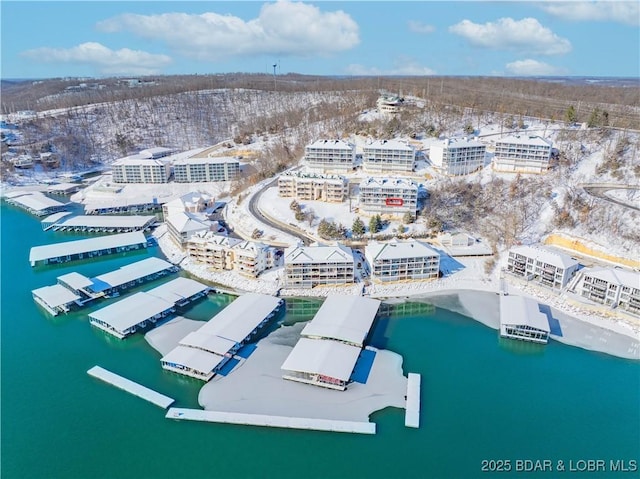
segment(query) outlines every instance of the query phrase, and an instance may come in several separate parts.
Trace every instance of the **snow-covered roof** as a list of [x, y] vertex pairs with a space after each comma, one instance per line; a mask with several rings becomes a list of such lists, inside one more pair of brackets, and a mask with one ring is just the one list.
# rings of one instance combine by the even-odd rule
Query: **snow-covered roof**
[[307, 324], [301, 333], [302, 336], [315, 337], [338, 340], [362, 346], [365, 339], [373, 323], [380, 304], [379, 300], [357, 296], [329, 295], [314, 317], [312, 321]]
[[354, 260], [351, 248], [339, 244], [335, 246], [297, 246], [286, 248], [284, 256], [284, 264], [324, 263], [348, 263], [352, 264]]
[[360, 184], [360, 189], [367, 188], [378, 188], [387, 189], [385, 188], [416, 190], [419, 188], [416, 182], [412, 180], [404, 178], [376, 178], [370, 177], [363, 180]]
[[137, 154], [142, 158], [157, 158], [167, 156], [173, 152], [173, 150], [169, 148], [163, 147], [154, 147], [142, 150]]
[[179, 342], [180, 345], [195, 348], [202, 349], [209, 352], [221, 355], [225, 355], [237, 344], [236, 341], [231, 340], [217, 335], [209, 334], [203, 331], [197, 330], [190, 333]]
[[91, 286], [93, 284], [92, 280], [81, 274], [76, 272], [73, 272], [57, 277], [58, 282], [62, 282], [75, 290], [77, 290]]
[[403, 141], [394, 139], [390, 140], [375, 140], [370, 143], [364, 145], [364, 151], [372, 150], [376, 149], [391, 150], [399, 150], [414, 151], [414, 147]]
[[111, 287], [116, 287], [149, 275], [155, 274], [168, 269], [173, 268], [172, 264], [160, 258], [154, 257], [150, 257], [140, 261], [123, 266], [116, 270], [98, 276], [94, 279], [102, 283], [105, 283]]
[[[74, 227], [101, 228], [115, 227], [124, 228], [143, 228], [149, 225], [155, 221], [157, 217], [150, 215], [146, 216], [126, 215], [115, 215], [111, 216], [103, 215], [78, 215], [55, 221], [56, 226]], [[52, 217], [56, 215], [51, 215], [42, 222], [53, 223]]]
[[190, 242], [197, 243], [204, 243], [226, 247], [232, 248], [239, 244], [245, 242], [242, 240], [237, 238], [216, 234], [210, 231], [202, 231], [193, 235], [189, 240]]
[[585, 276], [587, 276], [605, 281], [611, 284], [626, 286], [633, 288], [640, 289], [640, 273], [616, 268], [591, 268], [583, 270]]
[[355, 150], [355, 145], [349, 142], [339, 139], [332, 140], [328, 139], [320, 139], [306, 146], [306, 148], [311, 148], [334, 149], [344, 150], [346, 149], [351, 150]]
[[241, 254], [244, 253], [254, 255], [262, 251], [267, 250], [269, 247], [263, 243], [259, 242], [246, 241], [242, 241], [233, 246], [234, 251]]
[[112, 163], [112, 166], [139, 166], [143, 165], [147, 166], [149, 165], [153, 166], [168, 167], [167, 163], [161, 160], [143, 157], [136, 155], [118, 159]]
[[549, 323], [546, 315], [539, 311], [538, 303], [533, 299], [520, 296], [508, 295], [500, 295], [500, 319], [501, 325], [524, 325], [550, 333]]
[[145, 292], [140, 292], [93, 312], [89, 313], [89, 317], [107, 324], [117, 331], [122, 333], [128, 329], [172, 308], [174, 303]]
[[301, 338], [292, 350], [280, 368], [285, 371], [293, 371], [314, 374], [319, 374], [344, 381], [348, 381], [352, 372], [361, 350], [359, 347], [329, 340], [321, 340], [305, 338]]
[[15, 195], [15, 196], [8, 194], [6, 197], [12, 199], [12, 201], [32, 210], [41, 211], [54, 207], [63, 207], [65, 204], [50, 198], [39, 192], [31, 192], [33, 193]]
[[344, 183], [348, 181], [345, 176], [330, 174], [323, 174], [305, 171], [297, 170], [295, 171], [289, 171], [283, 172], [280, 176], [280, 178], [293, 178], [301, 180], [315, 180], [332, 181], [337, 182]]
[[52, 308], [67, 304], [82, 298], [60, 284], [49, 286], [47, 286], [33, 290], [31, 293], [39, 298]]
[[176, 165], [201, 164], [211, 164], [234, 163], [239, 163], [239, 159], [232, 157], [208, 157], [195, 156], [187, 158], [181, 158], [173, 162], [174, 166]]
[[50, 258], [71, 255], [88, 252], [139, 244], [146, 244], [146, 239], [144, 234], [138, 231], [86, 239], [32, 247], [30, 251], [29, 260], [31, 262], [41, 261]]
[[199, 293], [204, 292], [209, 289], [206, 285], [192, 279], [183, 277], [178, 277], [159, 286], [147, 292], [147, 294], [157, 297], [157, 298], [177, 303], [184, 299], [189, 298]]
[[536, 135], [528, 136], [530, 135], [513, 135], [502, 138], [496, 141], [496, 145], [505, 144], [515, 144], [537, 146], [545, 146], [550, 148], [552, 144], [551, 141]]
[[431, 148], [437, 147], [453, 149], [458, 148], [485, 147], [485, 145], [477, 140], [471, 139], [465, 137], [463, 138], [447, 138], [431, 145]]
[[203, 220], [189, 213], [182, 211], [174, 212], [168, 215], [165, 219], [165, 221], [171, 224], [178, 232], [182, 233], [206, 230], [208, 231], [212, 223], [207, 220]]
[[563, 253], [549, 250], [540, 246], [526, 246], [519, 246], [511, 248], [510, 252], [524, 256], [528, 258], [532, 258], [554, 266], [565, 269], [579, 265], [578, 261]]
[[199, 372], [206, 375], [212, 372], [214, 368], [220, 364], [224, 358], [223, 356], [187, 346], [178, 346], [169, 352], [168, 354], [161, 358], [161, 361], [174, 364], [178, 364]]
[[406, 258], [441, 256], [438, 252], [427, 244], [415, 240], [399, 241], [395, 239], [387, 243], [383, 243], [375, 241], [370, 242], [366, 247], [366, 251], [367, 257], [372, 259], [373, 261], [378, 260], [399, 259]]

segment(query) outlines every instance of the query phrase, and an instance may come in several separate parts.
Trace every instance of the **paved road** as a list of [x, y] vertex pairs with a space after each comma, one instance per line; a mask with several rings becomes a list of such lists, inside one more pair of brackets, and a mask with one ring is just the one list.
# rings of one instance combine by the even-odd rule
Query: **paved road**
[[605, 192], [616, 189], [631, 190], [640, 190], [640, 186], [634, 185], [620, 185], [598, 184], [585, 184], [581, 185], [587, 193], [593, 196], [619, 205], [639, 211], [640, 211], [640, 207], [628, 203], [609, 196]]
[[277, 178], [271, 182], [267, 184], [252, 196], [249, 202], [248, 208], [250, 213], [261, 222], [277, 230], [282, 231], [299, 239], [306, 245], [308, 245], [316, 241], [316, 239], [307, 235], [299, 229], [287, 226], [286, 224], [279, 222], [275, 222], [261, 212], [258, 206], [260, 198], [265, 190], [277, 184]]

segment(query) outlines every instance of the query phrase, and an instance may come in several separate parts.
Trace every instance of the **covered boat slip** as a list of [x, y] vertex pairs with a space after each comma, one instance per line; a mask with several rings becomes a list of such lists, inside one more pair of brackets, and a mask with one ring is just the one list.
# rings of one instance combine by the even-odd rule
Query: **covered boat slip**
[[178, 268], [170, 263], [160, 258], [154, 257], [150, 257], [143, 260], [123, 266], [116, 270], [92, 278], [90, 288], [92, 292], [110, 294], [116, 291], [120, 291], [158, 278], [178, 271]]
[[181, 277], [168, 282], [147, 292], [140, 292], [89, 314], [91, 324], [96, 326], [110, 334], [122, 339], [147, 326], [148, 323], [155, 323], [159, 320], [166, 317], [175, 312], [177, 306], [182, 306], [198, 298], [206, 295], [210, 291], [209, 287], [190, 279]]
[[521, 296], [503, 295], [500, 298], [500, 334], [502, 337], [546, 344], [548, 341], [550, 330], [549, 322], [547, 316], [539, 310], [538, 304], [535, 300]]
[[258, 330], [268, 323], [282, 304], [282, 300], [272, 296], [255, 293], [248, 293], [236, 299], [197, 330], [190, 333], [180, 340], [179, 345], [161, 359], [162, 367], [168, 370], [206, 381], [210, 380]]
[[47, 286], [33, 290], [32, 293], [34, 300], [43, 307], [51, 314], [55, 316], [60, 313], [64, 313], [68, 312], [71, 305], [80, 301], [81, 297], [58, 283], [57, 285]]
[[19, 207], [28, 211], [28, 212], [37, 216], [45, 216], [66, 209], [69, 205], [50, 198], [40, 192], [12, 192], [5, 195], [6, 202]]
[[339, 390], [345, 390], [361, 351], [359, 347], [335, 341], [312, 339], [303, 337], [297, 343], [281, 367], [284, 372], [282, 378]]
[[29, 259], [31, 266], [42, 264], [62, 263], [82, 259], [128, 251], [147, 247], [147, 240], [143, 232], [132, 232], [119, 234], [40, 246], [31, 247]]
[[136, 231], [142, 231], [150, 229], [156, 221], [156, 216], [104, 216], [106, 215], [93, 216], [85, 215], [73, 216], [58, 213], [45, 218], [42, 222], [42, 226], [43, 230], [83, 232], [94, 233], [94, 232], [105, 233], [118, 233]]
[[381, 302], [375, 299], [354, 296], [330, 295], [324, 302], [313, 319], [302, 331], [301, 336], [316, 338], [331, 339], [362, 347], [372, 325]]

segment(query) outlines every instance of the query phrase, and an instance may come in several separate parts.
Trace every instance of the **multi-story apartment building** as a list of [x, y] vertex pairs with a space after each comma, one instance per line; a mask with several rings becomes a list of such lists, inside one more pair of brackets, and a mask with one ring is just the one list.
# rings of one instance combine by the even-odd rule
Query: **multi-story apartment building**
[[143, 158], [136, 155], [116, 160], [112, 165], [113, 183], [167, 183], [170, 176], [170, 167], [168, 162], [157, 159], [151, 159]]
[[209, 195], [195, 192], [190, 192], [166, 203], [162, 205], [164, 219], [167, 226], [167, 230], [173, 240], [179, 245], [183, 245], [194, 235], [201, 232], [216, 231], [219, 226], [216, 222], [209, 221], [207, 217], [207, 212], [213, 209], [215, 205], [215, 199]]
[[364, 171], [372, 173], [403, 172], [407, 173], [414, 171], [416, 153], [415, 149], [410, 145], [404, 142], [396, 140], [376, 140], [363, 147], [363, 167]]
[[449, 175], [464, 175], [472, 173], [483, 167], [485, 159], [486, 147], [483, 143], [465, 138], [451, 138], [430, 146], [430, 159], [436, 168]]
[[240, 167], [238, 159], [231, 157], [202, 157], [196, 156], [176, 160], [173, 164], [174, 174], [174, 181], [179, 183], [233, 181], [238, 178], [240, 173]]
[[290, 197], [304, 201], [312, 201], [317, 200], [329, 202], [341, 202], [345, 201], [349, 193], [349, 185], [348, 181], [345, 177], [337, 175], [331, 175], [297, 172], [284, 172], [278, 179], [278, 188], [279, 196], [284, 197]]
[[559, 290], [565, 287], [571, 278], [579, 268], [579, 264], [576, 260], [565, 254], [549, 250], [543, 247], [519, 246], [511, 249], [508, 256], [507, 271], [517, 276], [523, 277], [554, 289]]
[[579, 290], [582, 296], [596, 302], [613, 307], [620, 307], [635, 315], [640, 315], [640, 273], [620, 269], [604, 268], [590, 268], [584, 270], [581, 286]]
[[308, 168], [315, 171], [328, 172], [345, 172], [352, 171], [355, 167], [355, 160], [356, 154], [355, 145], [343, 140], [334, 140], [320, 139], [311, 144], [307, 145], [305, 149], [305, 160]]
[[291, 288], [312, 288], [318, 285], [345, 285], [355, 282], [354, 269], [354, 259], [352, 249], [339, 244], [335, 246], [298, 246], [287, 248], [284, 255], [285, 285]]
[[417, 183], [409, 179], [397, 178], [367, 178], [360, 183], [359, 188], [359, 209], [363, 212], [371, 215], [378, 214], [382, 214], [394, 216], [401, 216], [408, 212], [414, 216], [416, 216], [418, 192], [418, 187]]
[[371, 242], [365, 247], [365, 256], [371, 268], [371, 275], [373, 279], [381, 282], [430, 279], [437, 278], [439, 274], [440, 255], [435, 249], [424, 243], [415, 240], [403, 241], [393, 240], [387, 243]]
[[262, 272], [275, 266], [276, 260], [276, 250], [272, 247], [260, 242], [243, 241], [233, 246], [232, 250], [234, 257], [234, 270], [238, 271], [239, 273], [249, 277], [256, 277]]
[[495, 146], [494, 165], [494, 169], [499, 171], [533, 173], [540, 173], [549, 169], [551, 156], [552, 144], [550, 141], [539, 136], [510, 136], [497, 141]]
[[382, 95], [376, 102], [376, 106], [379, 112], [383, 113], [394, 114], [399, 112], [404, 103], [404, 99], [398, 96], [390, 95]]

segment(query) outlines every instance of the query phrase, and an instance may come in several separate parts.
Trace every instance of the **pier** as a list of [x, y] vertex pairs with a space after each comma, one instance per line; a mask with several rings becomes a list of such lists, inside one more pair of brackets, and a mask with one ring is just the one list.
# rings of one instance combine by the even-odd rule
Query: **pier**
[[365, 434], [376, 434], [376, 423], [324, 419], [291, 417], [256, 414], [211, 411], [179, 408], [170, 408], [167, 412], [166, 417], [171, 419], [233, 424], [311, 430]]
[[409, 373], [408, 376], [406, 401], [405, 424], [406, 427], [419, 428], [420, 420], [420, 397], [421, 375], [414, 373]]
[[123, 377], [107, 370], [99, 366], [95, 366], [87, 371], [89, 375], [100, 380], [156, 405], [166, 410], [175, 400], [171, 398]]

